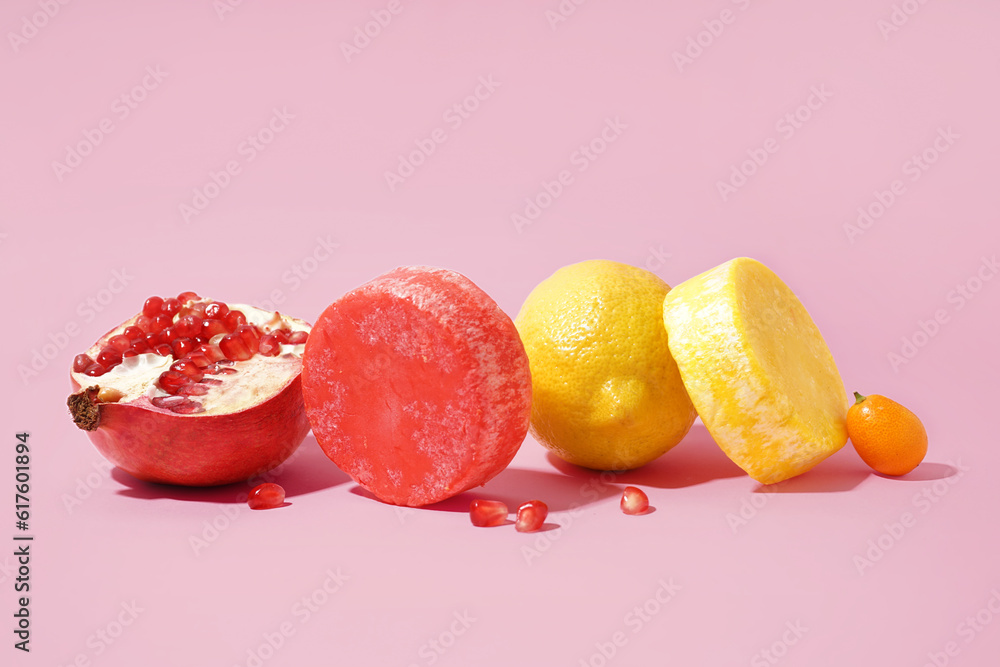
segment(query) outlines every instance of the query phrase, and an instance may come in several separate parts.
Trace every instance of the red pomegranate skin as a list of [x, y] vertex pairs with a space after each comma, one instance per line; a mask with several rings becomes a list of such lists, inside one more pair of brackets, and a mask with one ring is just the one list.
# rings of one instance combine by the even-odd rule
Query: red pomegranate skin
[[213, 486], [243, 481], [277, 466], [289, 457], [304, 439], [310, 429], [302, 400], [301, 375], [295, 375], [284, 388], [269, 400], [242, 411], [217, 415], [181, 415], [153, 406], [144, 396], [130, 403], [99, 403], [97, 428], [86, 433], [101, 455], [129, 474], [143, 481], [190, 486]]

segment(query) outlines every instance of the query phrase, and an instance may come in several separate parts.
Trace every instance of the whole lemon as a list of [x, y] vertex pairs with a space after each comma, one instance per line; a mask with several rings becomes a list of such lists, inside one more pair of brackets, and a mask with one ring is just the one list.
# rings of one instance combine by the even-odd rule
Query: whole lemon
[[536, 440], [570, 463], [597, 470], [629, 470], [643, 465], [665, 453], [682, 439], [697, 416], [668, 347], [662, 316], [663, 300], [671, 287], [650, 271], [612, 261], [590, 260], [561, 268], [530, 292], [515, 321], [529, 359], [533, 391], [531, 431]]

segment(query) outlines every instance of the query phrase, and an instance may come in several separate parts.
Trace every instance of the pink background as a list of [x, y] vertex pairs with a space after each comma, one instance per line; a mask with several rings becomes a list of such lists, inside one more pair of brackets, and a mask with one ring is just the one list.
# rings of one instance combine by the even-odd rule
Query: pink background
[[[33, 447], [32, 653], [12, 650], [12, 556], [0, 556], [5, 663], [51, 665], [484, 665], [996, 665], [1000, 649], [995, 407], [999, 284], [989, 263], [1000, 246], [997, 218], [999, 7], [993, 1], [902, 3], [895, 12], [893, 2], [587, 2], [552, 27], [559, 2], [244, 2], [219, 15], [220, 2], [72, 1], [47, 18], [34, 0], [3, 3], [0, 257], [9, 308], [3, 348], [5, 438], [28, 429]], [[244, 486], [201, 491], [155, 487], [100, 469], [101, 458], [65, 413], [71, 357], [153, 295], [189, 289], [230, 301], [280, 301], [279, 309], [309, 320], [347, 290], [400, 264], [436, 264], [466, 273], [514, 316], [531, 287], [562, 265], [597, 256], [649, 267], [672, 284], [740, 254], [765, 261], [798, 292], [825, 334], [849, 389], [891, 395], [921, 414], [932, 441], [926, 462], [903, 481], [870, 474], [850, 445], [813, 471], [767, 494], [724, 457], [699, 424], [677, 449], [645, 468], [610, 481], [556, 464], [529, 438], [509, 469], [480, 491], [433, 508], [403, 512], [371, 500], [323, 457], [311, 436], [279, 475], [291, 505], [255, 513], [236, 500]], [[538, 535], [472, 528], [464, 511], [476, 494], [516, 503], [536, 496], [550, 503], [554, 528]], [[431, 136], [445, 139], [393, 192], [384, 175]], [[232, 160], [236, 174], [189, 223], [180, 212]], [[656, 512], [627, 518], [616, 505], [626, 482], [646, 487]], [[392, 20], [348, 61], [342, 50], [374, 13]], [[717, 185], [754, 154], [762, 164], [724, 200]], [[276, 108], [293, 116], [261, 151], [243, 143], [271, 123]], [[528, 197], [548, 206], [519, 233], [512, 221]], [[476, 92], [480, 80], [493, 81], [460, 124], [448, 110]], [[593, 161], [580, 157], [609, 121], [619, 126]], [[85, 158], [67, 173], [52, 166], [82, 141]], [[892, 204], [851, 238], [860, 206], [879, 214], [879, 198]], [[349, 577], [333, 594], [322, 590], [330, 571]], [[566, 182], [553, 201], [543, 194], [564, 169]], [[674, 54], [688, 49], [696, 57], [679, 67]], [[926, 171], [911, 160], [927, 151]]]

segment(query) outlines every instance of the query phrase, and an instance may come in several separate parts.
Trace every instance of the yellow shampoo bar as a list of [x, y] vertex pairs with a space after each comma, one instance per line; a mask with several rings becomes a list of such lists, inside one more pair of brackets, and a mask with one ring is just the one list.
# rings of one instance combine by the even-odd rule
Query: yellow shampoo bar
[[672, 289], [664, 300], [664, 321], [668, 334], [668, 345], [690, 397], [705, 426], [726, 454], [755, 480], [769, 485], [804, 473], [847, 443], [846, 419], [848, 396], [833, 358], [819, 330], [795, 294], [768, 267], [754, 259], [736, 258], [690, 279]]

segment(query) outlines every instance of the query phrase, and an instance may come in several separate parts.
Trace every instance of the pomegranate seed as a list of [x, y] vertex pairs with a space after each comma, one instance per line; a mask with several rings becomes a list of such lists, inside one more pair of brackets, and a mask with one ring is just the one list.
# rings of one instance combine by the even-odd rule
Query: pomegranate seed
[[281, 344], [273, 334], [267, 334], [260, 339], [259, 348], [259, 353], [264, 356], [277, 356], [280, 352]]
[[159, 396], [152, 398], [150, 402], [156, 407], [168, 409], [173, 406], [185, 402], [187, 399], [177, 396], [170, 395], [172, 396]]
[[222, 381], [218, 379], [205, 377], [200, 384], [217, 386], [222, 384]]
[[149, 346], [145, 339], [138, 339], [133, 341], [130, 350], [138, 354], [145, 353], [149, 351]]
[[288, 339], [288, 343], [294, 345], [303, 344], [307, 342], [308, 336], [308, 332], [302, 331], [294, 331], [289, 334]]
[[477, 499], [472, 501], [470, 507], [470, 517], [474, 526], [481, 527], [491, 527], [503, 525], [506, 521], [508, 513], [507, 506], [501, 501]]
[[153, 318], [160, 314], [163, 303], [163, 299], [157, 296], [151, 296], [145, 302], [142, 311], [142, 315], [148, 318]]
[[154, 319], [145, 315], [140, 315], [136, 320], [135, 326], [144, 332], [148, 332]]
[[83, 372], [94, 362], [87, 354], [79, 354], [74, 358], [73, 365], [73, 371], [78, 373]]
[[228, 361], [232, 362], [250, 359], [254, 355], [247, 346], [242, 336], [236, 333], [224, 335], [217, 345], [224, 355], [225, 359], [219, 361]]
[[259, 346], [260, 336], [255, 327], [248, 325], [240, 325], [233, 334], [240, 336], [249, 351], [250, 351], [251, 355], [256, 354], [259, 350]]
[[171, 365], [170, 370], [176, 371], [184, 374], [191, 378], [193, 382], [199, 382], [203, 377], [203, 373], [199, 367], [192, 362], [187, 360], [181, 360], [175, 362]]
[[189, 301], [196, 300], [200, 298], [195, 292], [191, 291], [186, 291], [178, 294], [177, 300], [182, 304], [186, 303]]
[[171, 347], [174, 357], [178, 359], [182, 359], [195, 349], [195, 345], [189, 338], [179, 338], [171, 343]]
[[204, 410], [203, 406], [197, 402], [186, 398], [183, 402], [173, 405], [168, 409], [178, 414], [193, 414], [203, 412]]
[[177, 299], [169, 298], [164, 300], [161, 309], [162, 313], [172, 318], [177, 314], [181, 307], [181, 302]]
[[248, 498], [248, 506], [252, 509], [269, 509], [279, 507], [284, 504], [285, 496], [285, 491], [280, 485], [268, 482], [260, 484], [250, 491]]
[[111, 337], [108, 341], [109, 347], [119, 352], [123, 352], [131, 347], [131, 342], [128, 337], [122, 334], [119, 334]]
[[143, 330], [137, 326], [128, 326], [123, 332], [123, 335], [131, 341], [144, 338], [145, 334]]
[[197, 382], [182, 386], [177, 391], [177, 395], [182, 396], [198, 396], [207, 394], [209, 390], [207, 386], [196, 381]]
[[116, 365], [121, 362], [122, 358], [121, 352], [113, 348], [105, 347], [98, 355], [95, 362], [109, 369], [114, 365]]
[[518, 508], [515, 529], [519, 532], [534, 532], [541, 529], [548, 514], [548, 507], [544, 502], [537, 500], [532, 500], [523, 504]]
[[[207, 374], [234, 374], [238, 372], [236, 369], [219, 365], [223, 363], [220, 361], [209, 366], [202, 370]], [[222, 361], [228, 361], [227, 359]]]
[[173, 353], [171, 346], [165, 343], [157, 345], [153, 348], [156, 354], [163, 356], [171, 356]]
[[245, 325], [247, 322], [245, 314], [238, 310], [232, 310], [223, 318], [228, 332], [233, 333], [238, 326]]
[[174, 370], [170, 370], [161, 374], [158, 379], [158, 384], [162, 390], [170, 394], [175, 394], [179, 388], [191, 382], [191, 378], [184, 374]]
[[190, 315], [203, 319], [205, 316], [205, 309], [207, 304], [200, 302], [196, 303], [192, 303], [186, 306], [182, 307], [179, 313], [180, 316], [186, 316]]
[[198, 335], [200, 336], [195, 336], [192, 340], [196, 347], [202, 345], [208, 344], [209, 340], [208, 338]]
[[187, 361], [191, 363], [196, 367], [200, 369], [210, 366], [211, 362], [205, 354], [198, 351], [200, 349], [195, 347], [195, 350], [188, 354], [182, 361]]
[[127, 350], [122, 353], [123, 359], [139, 356], [137, 355], [140, 353], [132, 349], [128, 349], [130, 350]]
[[188, 315], [178, 319], [171, 329], [176, 332], [179, 337], [188, 338], [192, 338], [200, 334], [202, 328], [201, 324], [202, 320], [194, 315]]
[[276, 329], [278, 330], [272, 331], [270, 335], [274, 336], [277, 341], [281, 344], [288, 344], [288, 334], [289, 332], [283, 329]]
[[222, 351], [227, 359], [235, 361], [241, 361], [250, 359], [253, 355], [248, 348], [243, 338], [239, 334], [228, 334], [221, 339], [219, 343], [219, 347]]
[[225, 355], [217, 345], [207, 344], [199, 345], [195, 350], [195, 352], [204, 354], [210, 362], [216, 362], [226, 359]]
[[94, 377], [100, 376], [106, 373], [106, 369], [102, 365], [95, 363], [93, 363], [84, 370], [84, 374], [89, 376]]
[[633, 486], [627, 486], [624, 490], [620, 503], [621, 509], [625, 514], [632, 515], [636, 515], [644, 513], [649, 508], [649, 501], [645, 492], [638, 488]]
[[217, 362], [219, 366], [231, 366], [235, 365], [235, 362], [231, 360], [225, 359], [223, 359]]
[[220, 319], [204, 319], [201, 323], [201, 330], [200, 335], [208, 339], [210, 339], [217, 335], [224, 335], [231, 332], [226, 327], [225, 323]]
[[148, 330], [151, 333], [159, 333], [169, 328], [173, 321], [172, 316], [161, 314], [154, 318]]
[[207, 318], [223, 320], [229, 312], [229, 308], [225, 303], [215, 302], [211, 302], [205, 306], [205, 317]]
[[168, 344], [172, 344], [176, 340], [183, 337], [178, 330], [172, 327], [162, 332], [164, 339]]

